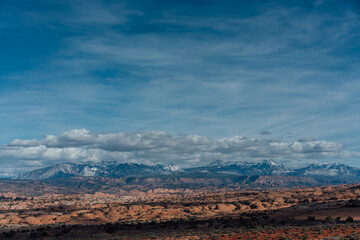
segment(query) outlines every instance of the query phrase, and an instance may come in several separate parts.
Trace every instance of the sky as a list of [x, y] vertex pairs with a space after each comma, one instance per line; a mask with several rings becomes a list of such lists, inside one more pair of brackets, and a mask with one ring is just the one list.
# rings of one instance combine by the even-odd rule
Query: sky
[[185, 167], [205, 164], [216, 159], [235, 161], [256, 161], [270, 158], [294, 167], [313, 162], [340, 162], [360, 167], [360, 59], [360, 3], [356, 0], [333, 1], [329, 0], [304, 1], [186, 0], [179, 1], [155, 0], [131, 1], [91, 0], [32, 0], [0, 0], [0, 165], [0, 176], [11, 176], [29, 170], [63, 162], [114, 160], [122, 162], [137, 162], [149, 164], [165, 164], [171, 162]]

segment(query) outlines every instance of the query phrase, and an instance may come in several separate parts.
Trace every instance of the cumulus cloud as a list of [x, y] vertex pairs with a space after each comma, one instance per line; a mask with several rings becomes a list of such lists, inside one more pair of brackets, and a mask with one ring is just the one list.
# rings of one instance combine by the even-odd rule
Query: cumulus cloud
[[12, 146], [31, 146], [39, 144], [37, 143], [39, 142], [35, 139], [29, 140], [16, 139], [12, 141], [7, 145]]
[[49, 135], [40, 140], [27, 140], [17, 139], [0, 148], [0, 160], [9, 168], [16, 168], [20, 171], [67, 161], [91, 161], [114, 160], [121, 162], [135, 162], [149, 164], [164, 164], [173, 162], [184, 167], [206, 164], [215, 159], [219, 159], [235, 161], [255, 161], [268, 158], [294, 163], [312, 159], [352, 157], [359, 157], [360, 153], [345, 151], [343, 145], [335, 142], [307, 138], [292, 142], [259, 138], [250, 138], [243, 136], [236, 136], [217, 139], [196, 135], [175, 135], [161, 131], [137, 132], [99, 133], [91, 132], [86, 129], [74, 129], [59, 135]]

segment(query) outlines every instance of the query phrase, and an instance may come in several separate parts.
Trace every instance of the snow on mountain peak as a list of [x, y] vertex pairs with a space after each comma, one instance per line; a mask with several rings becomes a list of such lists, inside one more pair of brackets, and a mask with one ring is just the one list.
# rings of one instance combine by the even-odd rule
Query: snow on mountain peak
[[165, 170], [173, 172], [183, 172], [183, 169], [178, 166], [171, 163], [165, 166], [164, 167]]
[[81, 173], [82, 176], [87, 176], [85, 177], [91, 176], [95, 176], [97, 172], [99, 169], [95, 167], [93, 167], [85, 166], [82, 172]]
[[272, 160], [263, 160], [263, 163], [265, 163], [271, 166], [282, 167], [282, 164], [276, 162]]

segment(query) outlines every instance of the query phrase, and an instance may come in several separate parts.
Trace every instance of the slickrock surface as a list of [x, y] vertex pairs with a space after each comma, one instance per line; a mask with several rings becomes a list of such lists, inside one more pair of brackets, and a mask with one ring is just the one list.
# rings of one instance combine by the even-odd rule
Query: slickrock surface
[[277, 219], [288, 218], [306, 219], [309, 215], [324, 219], [328, 216], [345, 218], [351, 216], [355, 220], [360, 220], [360, 185], [344, 185], [301, 189], [293, 189], [268, 191], [232, 191], [228, 189], [214, 193], [185, 189], [153, 189], [143, 192], [137, 190], [128, 192], [128, 195], [118, 194], [107, 194], [98, 192], [93, 194], [76, 194], [72, 195], [58, 194], [45, 194], [36, 198], [9, 192], [0, 195], [0, 226], [17, 225], [77, 224], [97, 224], [117, 222], [128, 222], [167, 221], [181, 219], [208, 219], [222, 217], [231, 217], [244, 215], [252, 213], [264, 213]]

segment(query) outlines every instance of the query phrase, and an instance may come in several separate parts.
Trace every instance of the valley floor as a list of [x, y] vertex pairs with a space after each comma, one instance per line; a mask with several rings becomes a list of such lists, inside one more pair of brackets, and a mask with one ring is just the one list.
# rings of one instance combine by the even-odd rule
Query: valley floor
[[46, 239], [327, 239], [360, 239], [360, 185], [341, 185], [299, 189], [263, 190], [245, 191], [226, 189], [218, 189], [214, 192], [210, 189], [195, 190], [187, 189], [156, 189], [108, 194], [99, 192], [92, 194], [85, 193], [81, 194], [47, 193], [37, 196], [29, 196], [25, 194], [9, 192], [0, 194], [0, 237], [11, 239], [41, 238]]

